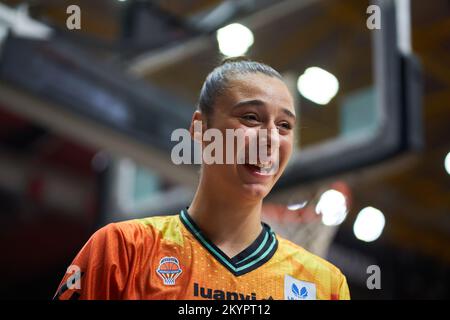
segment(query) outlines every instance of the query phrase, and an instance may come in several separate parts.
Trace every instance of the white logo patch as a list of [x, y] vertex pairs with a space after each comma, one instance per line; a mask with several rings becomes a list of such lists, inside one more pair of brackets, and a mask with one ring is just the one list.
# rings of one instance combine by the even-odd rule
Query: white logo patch
[[163, 281], [164, 285], [175, 285], [175, 282], [179, 275], [181, 274], [182, 270], [179, 264], [179, 262], [177, 258], [173, 257], [168, 257], [166, 256], [161, 259], [158, 267], [156, 271]]
[[288, 275], [285, 275], [284, 282], [284, 296], [285, 300], [316, 300], [316, 285], [313, 283], [299, 280], [292, 277]]

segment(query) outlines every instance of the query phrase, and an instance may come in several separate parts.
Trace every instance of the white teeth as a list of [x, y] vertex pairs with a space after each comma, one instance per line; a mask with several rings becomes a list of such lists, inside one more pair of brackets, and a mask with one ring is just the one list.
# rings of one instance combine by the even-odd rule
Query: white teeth
[[266, 172], [272, 169], [272, 165], [269, 161], [268, 163], [259, 163], [256, 165], [262, 172]]
[[263, 170], [269, 170], [273, 167], [273, 163], [272, 162], [258, 163], [252, 164], [254, 163], [247, 163], [246, 161], [246, 164], [251, 164], [258, 167], [259, 168]]

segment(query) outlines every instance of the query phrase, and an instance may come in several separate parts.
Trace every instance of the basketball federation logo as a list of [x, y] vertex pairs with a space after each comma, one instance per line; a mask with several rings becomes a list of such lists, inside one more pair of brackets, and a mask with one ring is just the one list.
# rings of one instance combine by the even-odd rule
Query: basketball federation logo
[[158, 275], [162, 278], [164, 285], [175, 285], [175, 281], [181, 273], [182, 269], [180, 268], [178, 259], [174, 257], [163, 257], [160, 261], [157, 271]]

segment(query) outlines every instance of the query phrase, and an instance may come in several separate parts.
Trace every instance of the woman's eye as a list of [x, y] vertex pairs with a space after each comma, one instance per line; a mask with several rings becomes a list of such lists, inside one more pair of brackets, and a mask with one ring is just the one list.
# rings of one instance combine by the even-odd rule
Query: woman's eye
[[283, 129], [287, 129], [288, 130], [292, 129], [292, 128], [291, 124], [287, 122], [284, 122], [279, 125], [279, 126], [283, 128]]
[[245, 114], [247, 115], [243, 115], [242, 117], [244, 120], [251, 121], [258, 121], [258, 117], [254, 114]]

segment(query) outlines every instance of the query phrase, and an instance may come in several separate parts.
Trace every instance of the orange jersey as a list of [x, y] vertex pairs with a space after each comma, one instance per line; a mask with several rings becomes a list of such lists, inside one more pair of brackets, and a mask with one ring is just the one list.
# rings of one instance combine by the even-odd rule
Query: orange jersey
[[293, 243], [276, 235], [267, 224], [263, 224], [263, 229], [258, 237], [251, 245], [231, 259], [204, 236], [185, 209], [177, 215], [145, 218], [110, 224], [96, 232], [77, 255], [62, 281], [54, 299], [218, 299], [231, 300], [290, 299], [294, 300], [329, 299], [350, 299], [349, 292], [345, 276], [333, 265]]

